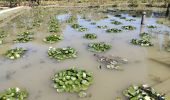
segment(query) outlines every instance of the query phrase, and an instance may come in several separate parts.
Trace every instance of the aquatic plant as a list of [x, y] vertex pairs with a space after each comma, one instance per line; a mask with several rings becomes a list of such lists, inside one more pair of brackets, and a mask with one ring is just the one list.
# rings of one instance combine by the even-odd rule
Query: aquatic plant
[[83, 27], [81, 27], [77, 30], [80, 32], [88, 31], [87, 30], [87, 28]]
[[88, 46], [90, 51], [97, 52], [103, 52], [107, 50], [111, 49], [112, 46], [109, 44], [102, 42], [98, 42], [100, 43], [90, 43]]
[[134, 19], [124, 19], [127, 21], [131, 21], [129, 22], [133, 21], [137, 21]]
[[141, 38], [141, 39], [146, 40], [150, 41], [149, 40], [151, 39], [151, 35], [148, 33], [144, 32], [139, 35]]
[[47, 43], [51, 43], [51, 44], [59, 41], [62, 40], [62, 36], [60, 35], [56, 35], [52, 34], [54, 35], [50, 35], [44, 38], [43, 41]]
[[106, 25], [101, 25], [103, 26], [97, 26], [97, 28], [104, 29], [108, 28], [107, 27]]
[[73, 16], [71, 16], [65, 21], [68, 23], [75, 23], [77, 19], [77, 17], [72, 15]]
[[116, 17], [121, 17], [123, 15], [118, 14], [116, 15], [114, 16]]
[[92, 83], [93, 82], [93, 78], [92, 73], [88, 72], [85, 70], [75, 68], [72, 68], [68, 69], [59, 71], [61, 72], [56, 73], [52, 79], [54, 82], [54, 87], [57, 91], [58, 92], [69, 92], [73, 93], [74, 92], [78, 93], [78, 92], [87, 90]]
[[19, 33], [16, 35], [18, 36], [17, 39], [13, 40], [14, 42], [19, 43], [25, 43], [33, 40], [34, 38], [32, 35], [35, 33], [31, 32], [25, 31], [27, 32]]
[[127, 30], [135, 30], [136, 28], [136, 27], [128, 25], [129, 26], [122, 26], [122, 29]]
[[126, 17], [120, 17], [120, 19], [126, 19]]
[[125, 96], [130, 100], [165, 100], [165, 94], [160, 94], [156, 92], [153, 88], [148, 86], [149, 85], [138, 85], [140, 86], [136, 85], [132, 85], [130, 86], [125, 90], [123, 92], [124, 96]]
[[24, 36], [20, 37], [16, 38], [18, 39], [13, 40], [14, 42], [19, 43], [25, 43], [33, 40], [35, 38], [28, 36]]
[[120, 22], [115, 20], [111, 20], [111, 24], [118, 25], [123, 24]]
[[92, 22], [89, 24], [93, 25], [96, 25], [96, 22]]
[[131, 42], [132, 44], [137, 45], [148, 47], [149, 46], [153, 46], [153, 45], [149, 40], [141, 39], [132, 39]]
[[17, 36], [25, 36], [34, 35], [34, 32], [33, 32], [25, 31], [27, 32], [19, 33], [18, 32]]
[[28, 96], [28, 92], [25, 90], [21, 90], [20, 88], [16, 87], [12, 88], [9, 88], [5, 90], [3, 91], [5, 92], [1, 92], [0, 95], [0, 100], [23, 100]]
[[49, 24], [48, 28], [49, 32], [54, 32], [55, 33], [60, 32], [60, 24], [58, 20], [54, 18], [51, 18], [49, 22]]
[[170, 42], [169, 40], [166, 46], [165, 45], [165, 50], [169, 52], [170, 52]]
[[3, 40], [0, 40], [0, 45], [3, 44]]
[[153, 25], [148, 25], [147, 28], [153, 29], [158, 27]]
[[83, 37], [87, 39], [92, 39], [90, 40], [95, 39], [97, 38], [97, 35], [93, 33], [87, 33], [89, 34], [85, 34]]
[[49, 57], [57, 60], [58, 61], [67, 59], [76, 58], [77, 56], [77, 51], [73, 48], [69, 47], [63, 48], [56, 48], [50, 47], [48, 51], [48, 53]]
[[27, 50], [22, 48], [16, 48], [8, 50], [7, 50], [5, 54], [6, 57], [13, 60], [13, 59], [17, 59], [24, 55]]
[[106, 32], [111, 33], [117, 33], [122, 32], [122, 30], [115, 28], [110, 28], [112, 29], [107, 29]]
[[78, 24], [73, 24], [71, 27], [74, 29], [77, 29], [83, 26], [80, 25]]

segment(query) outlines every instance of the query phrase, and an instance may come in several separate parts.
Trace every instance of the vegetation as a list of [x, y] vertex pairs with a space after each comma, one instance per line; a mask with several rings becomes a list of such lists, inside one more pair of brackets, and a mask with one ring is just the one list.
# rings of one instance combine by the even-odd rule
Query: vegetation
[[119, 25], [123, 23], [120, 22], [115, 20], [111, 20], [111, 24]]
[[6, 57], [12, 60], [14, 59], [18, 59], [19, 58], [23, 55], [24, 55], [27, 50], [26, 50], [22, 48], [15, 48], [13, 49], [7, 50], [5, 54]]
[[28, 95], [27, 91], [25, 90], [21, 90], [20, 88], [16, 87], [14, 88], [9, 88], [5, 90], [3, 91], [5, 92], [1, 92], [0, 95], [0, 100], [24, 100]]
[[47, 43], [51, 43], [52, 44], [57, 42], [61, 40], [62, 40], [62, 36], [60, 35], [48, 35], [50, 36], [45, 37], [43, 41]]
[[77, 31], [82, 32], [87, 31], [87, 28], [84, 27], [78, 24], [73, 24], [71, 27], [74, 29], [79, 30]]
[[140, 39], [132, 39], [131, 42], [132, 44], [137, 45], [144, 46], [149, 47], [147, 46], [152, 46], [154, 45], [150, 42], [151, 38], [151, 35], [148, 33], [144, 33], [146, 32], [142, 33], [138, 36], [140, 36]]
[[35, 33], [31, 32], [26, 31], [28, 32], [19, 33], [17, 36], [19, 37], [13, 41], [15, 42], [18, 43], [25, 43], [33, 40], [34, 38], [32, 35]]
[[76, 58], [77, 56], [77, 51], [73, 48], [69, 47], [63, 48], [56, 48], [50, 47], [48, 51], [48, 53], [49, 57], [57, 60], [58, 61], [72, 58]]
[[147, 28], [152, 29], [157, 28], [157, 26], [152, 25], [148, 25]]
[[127, 89], [123, 91], [123, 94], [130, 100], [140, 100], [138, 99], [145, 100], [165, 100], [165, 95], [164, 94], [160, 94], [156, 92], [153, 88], [146, 85], [138, 85], [140, 86], [136, 85], [133, 85], [131, 86]]
[[95, 39], [97, 38], [97, 35], [93, 33], [87, 33], [89, 34], [85, 34], [83, 37], [87, 39], [92, 39], [90, 40]]
[[54, 87], [57, 91], [58, 92], [71, 92], [71, 93], [75, 92], [77, 93], [81, 91], [87, 90], [92, 83], [93, 82], [93, 78], [92, 73], [88, 72], [85, 70], [78, 69], [74, 68], [70, 68], [70, 69], [63, 70], [55, 74], [53, 78], [54, 83]]
[[135, 30], [137, 28], [133, 26], [128, 25], [130, 26], [122, 26], [122, 29], [127, 30]]
[[170, 42], [169, 40], [166, 46], [165, 45], [165, 50], [169, 52], [170, 52]]
[[107, 50], [111, 49], [112, 46], [109, 44], [103, 43], [105, 42], [101, 42], [97, 43], [90, 43], [88, 46], [90, 51], [97, 52], [103, 52]]
[[109, 26], [104, 25], [102, 26], [96, 26], [98, 27], [96, 28], [105, 29]]
[[49, 22], [49, 24], [48, 28], [49, 32], [51, 32], [55, 33], [60, 32], [60, 25], [59, 21], [55, 18], [51, 18]]
[[107, 29], [106, 32], [111, 33], [117, 33], [122, 32], [122, 30], [115, 28], [111, 28], [113, 29]]

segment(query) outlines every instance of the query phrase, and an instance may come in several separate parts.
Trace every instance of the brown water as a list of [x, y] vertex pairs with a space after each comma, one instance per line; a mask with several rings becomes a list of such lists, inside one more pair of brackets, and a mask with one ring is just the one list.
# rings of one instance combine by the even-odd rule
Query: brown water
[[[81, 11], [84, 13], [91, 19], [96, 21], [98, 23], [95, 25], [91, 25], [90, 22], [84, 20], [80, 18], [82, 14], [76, 11], [72, 11], [64, 12], [54, 9], [48, 9], [41, 13], [43, 19], [42, 26], [30, 30], [35, 32], [35, 40], [31, 42], [27, 43], [21, 43], [15, 44], [11, 41], [16, 38], [16, 33], [21, 32], [25, 30], [25, 28], [19, 28], [17, 24], [26, 21], [26, 24], [33, 19], [34, 14], [34, 10], [29, 11], [8, 23], [4, 23], [3, 26], [8, 32], [11, 35], [5, 40], [6, 44], [0, 45], [0, 91], [7, 88], [16, 86], [28, 89], [29, 95], [28, 100], [78, 100], [82, 99], [77, 96], [77, 94], [61, 93], [57, 93], [53, 88], [51, 78], [54, 74], [60, 70], [74, 66], [76, 66], [87, 70], [93, 72], [94, 78], [94, 83], [90, 87], [87, 92], [93, 96], [86, 98], [82, 100], [113, 100], [118, 96], [122, 96], [122, 90], [126, 88], [132, 84], [143, 84], [156, 85], [165, 80], [170, 79], [170, 54], [164, 50], [164, 46], [169, 39], [170, 41], [170, 35], [164, 31], [170, 32], [170, 28], [165, 26], [156, 24], [156, 18], [152, 17], [147, 17], [146, 22], [151, 25], [157, 25], [158, 29], [153, 31], [149, 30], [144, 25], [143, 31], [149, 31], [153, 35], [153, 39], [154, 47], [144, 47], [134, 46], [128, 42], [133, 38], [138, 37], [140, 30], [140, 18], [136, 17], [134, 22], [129, 22], [119, 18], [115, 17], [111, 14], [104, 14], [95, 11], [97, 10]], [[104, 68], [98, 70], [97, 66], [101, 64], [98, 63], [93, 55], [93, 53], [87, 50], [87, 45], [92, 42], [106, 42], [112, 44], [112, 49], [102, 54], [105, 55], [113, 55], [127, 58], [129, 61], [129, 63], [122, 66], [124, 71], [109, 70]], [[61, 33], [64, 38], [65, 39], [61, 41], [52, 45], [43, 43], [42, 39], [49, 34], [47, 25], [50, 16], [55, 16], [62, 21], [68, 18], [69, 14], [76, 14], [78, 17], [78, 23], [88, 28], [88, 32], [78, 32], [73, 29], [66, 23], [62, 22], [62, 31]], [[78, 56], [76, 59], [72, 59], [59, 62], [48, 58], [47, 51], [50, 46], [57, 47], [63, 47], [70, 46], [74, 48], [78, 51]], [[125, 25], [132, 25], [137, 27], [137, 30], [131, 31], [125, 31], [125, 30], [121, 33], [116, 34], [112, 33], [106, 33], [105, 30], [96, 28], [97, 25], [107, 25], [111, 28], [116, 27], [120, 29], [121, 25], [115, 26], [117, 25], [110, 24], [110, 19], [114, 19], [120, 21]], [[5, 58], [2, 54], [7, 50], [14, 47], [23, 47], [29, 50], [23, 58], [12, 61]], [[85, 33], [96, 33], [99, 37], [95, 40], [87, 40], [82, 37]], [[129, 14], [121, 14], [128, 18], [132, 18]], [[110, 18], [102, 19], [102, 17], [107, 15]], [[161, 30], [161, 32], [157, 31]]]

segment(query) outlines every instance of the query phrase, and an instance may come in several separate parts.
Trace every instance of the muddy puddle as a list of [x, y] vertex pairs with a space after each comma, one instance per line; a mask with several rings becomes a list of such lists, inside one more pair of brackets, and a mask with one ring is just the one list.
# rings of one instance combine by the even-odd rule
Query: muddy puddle
[[[120, 14], [124, 17], [131, 19], [135, 19], [135, 21], [127, 21], [118, 17], [114, 17], [117, 12], [107, 13], [102, 13], [101, 11], [88, 9], [84, 10], [59, 10], [54, 8], [52, 9], [45, 9], [41, 9], [29, 10], [22, 15], [18, 17], [7, 23], [3, 23], [2, 28], [10, 35], [5, 40], [4, 44], [0, 45], [0, 91], [10, 87], [18, 86], [27, 89], [29, 93], [27, 100], [52, 100], [56, 99], [61, 100], [114, 100], [117, 96], [123, 97], [123, 100], [126, 100], [122, 94], [122, 90], [126, 88], [132, 84], [144, 84], [146, 83], [152, 86], [159, 84], [165, 80], [170, 79], [170, 53], [165, 51], [164, 46], [170, 39], [170, 28], [166, 26], [162, 25], [156, 24], [156, 17], [154, 17], [152, 13], [146, 19], [146, 24], [141, 28], [140, 23], [141, 17], [132, 17], [133, 14], [124, 13], [118, 12]], [[76, 94], [62, 93], [57, 93], [53, 87], [51, 77], [57, 72], [63, 69], [73, 67], [71, 66], [75, 66], [93, 72], [94, 78], [94, 82], [87, 91], [87, 93], [91, 94], [91, 97], [85, 98], [79, 98]], [[111, 49], [103, 53], [98, 53], [98, 54], [107, 56], [111, 55], [123, 57], [128, 59], [129, 63], [121, 66], [124, 70], [122, 71], [110, 70], [102, 67], [100, 70], [98, 67], [100, 64], [94, 56], [94, 53], [89, 51], [87, 47], [89, 42], [90, 44], [94, 42], [104, 42], [109, 43], [113, 46]], [[47, 51], [50, 46], [58, 48], [63, 47], [69, 46], [75, 48], [78, 52], [78, 56], [74, 59], [70, 59], [59, 62], [55, 60], [48, 57]], [[54, 17], [60, 21], [61, 25], [61, 30], [60, 34], [62, 35], [64, 39], [56, 43], [52, 44], [47, 44], [42, 41], [45, 36], [52, 34], [48, 30], [48, 22], [50, 17]], [[37, 18], [42, 19], [40, 26], [36, 26], [29, 30], [35, 32], [34, 37], [36, 38], [32, 41], [27, 43], [13, 43], [12, 41], [17, 37], [16, 34], [20, 32], [24, 32], [26, 30], [25, 26], [29, 26], [29, 23]], [[144, 32], [148, 32], [152, 34], [153, 38], [152, 40], [154, 45], [153, 47], [142, 47], [130, 44], [130, 40], [137, 37], [141, 31]], [[27, 48], [28, 52], [22, 58], [15, 60], [9, 60], [3, 56], [6, 50], [10, 49], [15, 47], [20, 47]], [[106, 25], [110, 28], [117, 28], [121, 29], [121, 26], [126, 25], [131, 25], [136, 27], [136, 30], [128, 31], [130, 30], [124, 30], [119, 33], [107, 33], [105, 29], [100, 29], [96, 27], [99, 25]], [[77, 19], [76, 22], [81, 25], [89, 29], [85, 32], [79, 32], [73, 29], [66, 21], [70, 15], [74, 15]], [[83, 38], [84, 33], [94, 33], [97, 35], [97, 39], [93, 40], [88, 40]], [[112, 19], [119, 21], [123, 23], [122, 25], [115, 25], [110, 23]], [[147, 25], [156, 25], [157, 29], [152, 30], [147, 28]], [[96, 22], [96, 25], [92, 25], [91, 22]], [[83, 19], [84, 16], [87, 19]]]

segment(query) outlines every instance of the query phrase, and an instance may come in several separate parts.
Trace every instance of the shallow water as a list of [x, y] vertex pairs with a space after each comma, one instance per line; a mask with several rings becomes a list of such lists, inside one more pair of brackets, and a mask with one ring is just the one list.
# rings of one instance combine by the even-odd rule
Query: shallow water
[[[78, 100], [82, 99], [77, 96], [77, 94], [57, 93], [53, 88], [51, 78], [55, 73], [62, 69], [69, 68], [74, 66], [82, 68], [87, 70], [93, 72], [94, 78], [94, 82], [86, 92], [93, 96], [87, 98], [83, 98], [83, 100], [112, 100], [118, 96], [123, 97], [122, 90], [126, 88], [132, 84], [149, 84], [154, 86], [165, 80], [170, 79], [170, 54], [164, 50], [164, 46], [170, 38], [170, 28], [166, 26], [156, 24], [156, 18], [151, 16], [146, 19], [147, 24], [152, 25], [157, 25], [159, 29], [153, 30], [147, 29], [146, 25], [142, 27], [142, 31], [149, 32], [153, 35], [153, 39], [154, 47], [141, 47], [132, 45], [129, 41], [133, 38], [138, 37], [141, 30], [140, 27], [140, 17], [136, 17], [134, 18], [127, 14], [121, 14], [126, 17], [136, 19], [136, 21], [129, 22], [114, 16], [114, 13], [102, 13], [95, 10], [83, 11], [92, 21], [87, 21], [81, 18], [82, 14], [77, 11], [64, 11], [64, 13], [55, 9], [50, 9], [41, 13], [43, 21], [40, 27], [35, 28], [30, 31], [35, 31], [35, 40], [31, 42], [27, 43], [19, 43], [15, 44], [11, 41], [16, 38], [16, 33], [21, 32], [25, 30], [25, 28], [21, 28], [17, 26], [17, 23], [21, 24], [18, 20], [24, 21], [25, 19], [26, 23], [32, 20], [34, 15], [33, 11], [28, 11], [28, 13], [11, 21], [10, 23], [5, 23], [4, 25], [5, 31], [6, 29], [11, 36], [6, 39], [6, 43], [0, 46], [0, 70], [0, 91], [7, 88], [16, 86], [20, 87], [25, 88], [29, 91], [29, 95], [28, 100], [52, 100], [56, 99], [61, 100]], [[93, 55], [93, 52], [88, 51], [87, 44], [93, 42], [106, 42], [112, 44], [112, 49], [108, 51], [100, 54], [109, 56], [112, 55], [123, 57], [128, 59], [129, 63], [122, 66], [124, 70], [122, 71], [110, 70], [105, 68], [99, 69], [97, 68], [100, 64]], [[75, 48], [78, 52], [78, 56], [76, 59], [72, 59], [59, 62], [49, 58], [47, 54], [47, 51], [50, 46], [57, 47], [65, 47], [69, 46]], [[54, 44], [45, 44], [42, 39], [49, 34], [48, 29], [48, 21], [51, 16], [55, 16], [61, 21], [62, 31], [60, 34], [64, 37], [64, 40]], [[106, 33], [104, 29], [99, 29], [95, 27], [98, 25], [106, 25], [110, 28], [121, 28], [122, 25], [114, 25], [110, 23], [111, 18], [120, 21], [125, 25], [131, 25], [137, 27], [137, 29], [133, 31], [124, 31], [120, 33]], [[29, 50], [23, 58], [12, 61], [5, 58], [2, 54], [7, 50], [14, 47], [23, 47]], [[81, 25], [88, 28], [88, 32], [79, 32], [71, 28], [69, 24], [64, 23], [65, 19], [69, 17], [71, 14], [75, 14], [78, 18], [77, 22]], [[98, 37], [96, 40], [87, 40], [82, 37], [86, 33], [96, 33]], [[95, 25], [89, 24], [94, 21], [98, 24]], [[103, 16], [108, 16], [108, 18], [103, 19]], [[161, 32], [157, 31], [161, 30]]]

